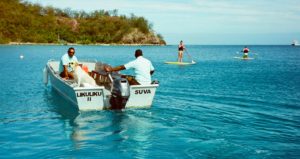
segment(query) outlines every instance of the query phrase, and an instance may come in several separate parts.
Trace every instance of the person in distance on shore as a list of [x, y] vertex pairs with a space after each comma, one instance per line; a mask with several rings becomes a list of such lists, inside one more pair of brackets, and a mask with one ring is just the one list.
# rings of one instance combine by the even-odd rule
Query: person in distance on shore
[[118, 71], [128, 69], [134, 69], [135, 73], [135, 78], [134, 78], [130, 76], [126, 76], [127, 79], [130, 85], [144, 85], [151, 84], [151, 76], [154, 72], [154, 68], [151, 62], [147, 59], [143, 57], [143, 55], [142, 50], [139, 49], [135, 51], [135, 55], [136, 59], [132, 61], [127, 63], [128, 64], [118, 66], [113, 68], [109, 66], [104, 67], [105, 71], [108, 72]]

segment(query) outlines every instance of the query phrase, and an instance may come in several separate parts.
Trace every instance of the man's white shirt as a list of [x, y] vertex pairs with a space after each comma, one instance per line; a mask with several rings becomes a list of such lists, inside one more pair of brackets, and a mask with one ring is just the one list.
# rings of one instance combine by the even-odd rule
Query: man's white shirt
[[128, 69], [133, 68], [135, 72], [136, 77], [135, 78], [141, 85], [150, 84], [151, 84], [151, 78], [150, 71], [154, 71], [154, 68], [151, 62], [152, 61], [150, 61], [142, 56], [139, 56], [139, 57], [132, 61], [124, 65], [126, 69]]
[[70, 58], [68, 54], [64, 54], [61, 58], [60, 64], [59, 67], [59, 72], [62, 72], [64, 68], [63, 66], [66, 65], [68, 66], [68, 72], [74, 71], [73, 70], [73, 68], [72, 68], [75, 63], [78, 63], [78, 61], [75, 55], [71, 58]]

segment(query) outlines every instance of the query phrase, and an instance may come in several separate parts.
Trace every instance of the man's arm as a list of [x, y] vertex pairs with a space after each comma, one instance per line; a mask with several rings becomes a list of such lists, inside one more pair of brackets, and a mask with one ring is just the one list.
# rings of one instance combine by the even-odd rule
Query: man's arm
[[105, 67], [105, 71], [107, 72], [111, 72], [118, 71], [126, 69], [124, 65], [120, 65], [122, 66], [113, 67], [115, 68], [109, 67]]

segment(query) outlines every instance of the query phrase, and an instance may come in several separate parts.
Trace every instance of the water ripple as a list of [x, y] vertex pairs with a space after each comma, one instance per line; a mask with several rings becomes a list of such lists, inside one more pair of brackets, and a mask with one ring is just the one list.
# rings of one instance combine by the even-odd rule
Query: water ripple
[[[152, 47], [148, 46], [142, 46], [145, 56], [153, 61], [156, 70], [153, 78], [161, 81], [151, 109], [115, 111], [110, 110], [100, 111], [81, 112], [73, 105], [65, 100], [49, 86], [43, 86], [42, 81], [41, 71], [48, 59], [59, 58], [69, 46], [0, 46], [0, 63], [17, 67], [0, 67], [1, 76], [0, 95], [0, 129], [2, 133], [0, 134], [1, 158], [147, 158], [299, 158], [300, 140], [299, 114], [300, 102], [300, 78], [299, 49], [286, 46], [253, 46], [260, 54], [259, 59], [250, 61], [240, 61], [232, 58], [241, 46], [189, 46], [189, 51], [197, 61], [197, 65], [185, 66], [181, 67], [163, 64], [166, 60], [171, 61], [177, 46]], [[132, 59], [135, 47], [76, 46], [78, 58], [84, 59], [89, 58], [100, 59], [113, 65], [120, 65]], [[18, 56], [21, 51], [26, 55], [21, 62]]]

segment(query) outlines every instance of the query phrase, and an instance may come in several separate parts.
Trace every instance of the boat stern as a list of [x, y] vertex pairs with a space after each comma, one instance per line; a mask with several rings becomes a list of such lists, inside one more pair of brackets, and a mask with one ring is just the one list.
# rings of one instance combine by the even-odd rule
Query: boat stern
[[156, 90], [159, 85], [157, 84], [152, 84], [148, 85], [134, 85], [130, 86], [130, 95], [125, 107], [126, 108], [146, 108], [151, 107], [156, 91]]
[[77, 102], [77, 103], [79, 110], [99, 110], [106, 109], [104, 99], [104, 87], [90, 88], [85, 88], [79, 87], [74, 89]]

